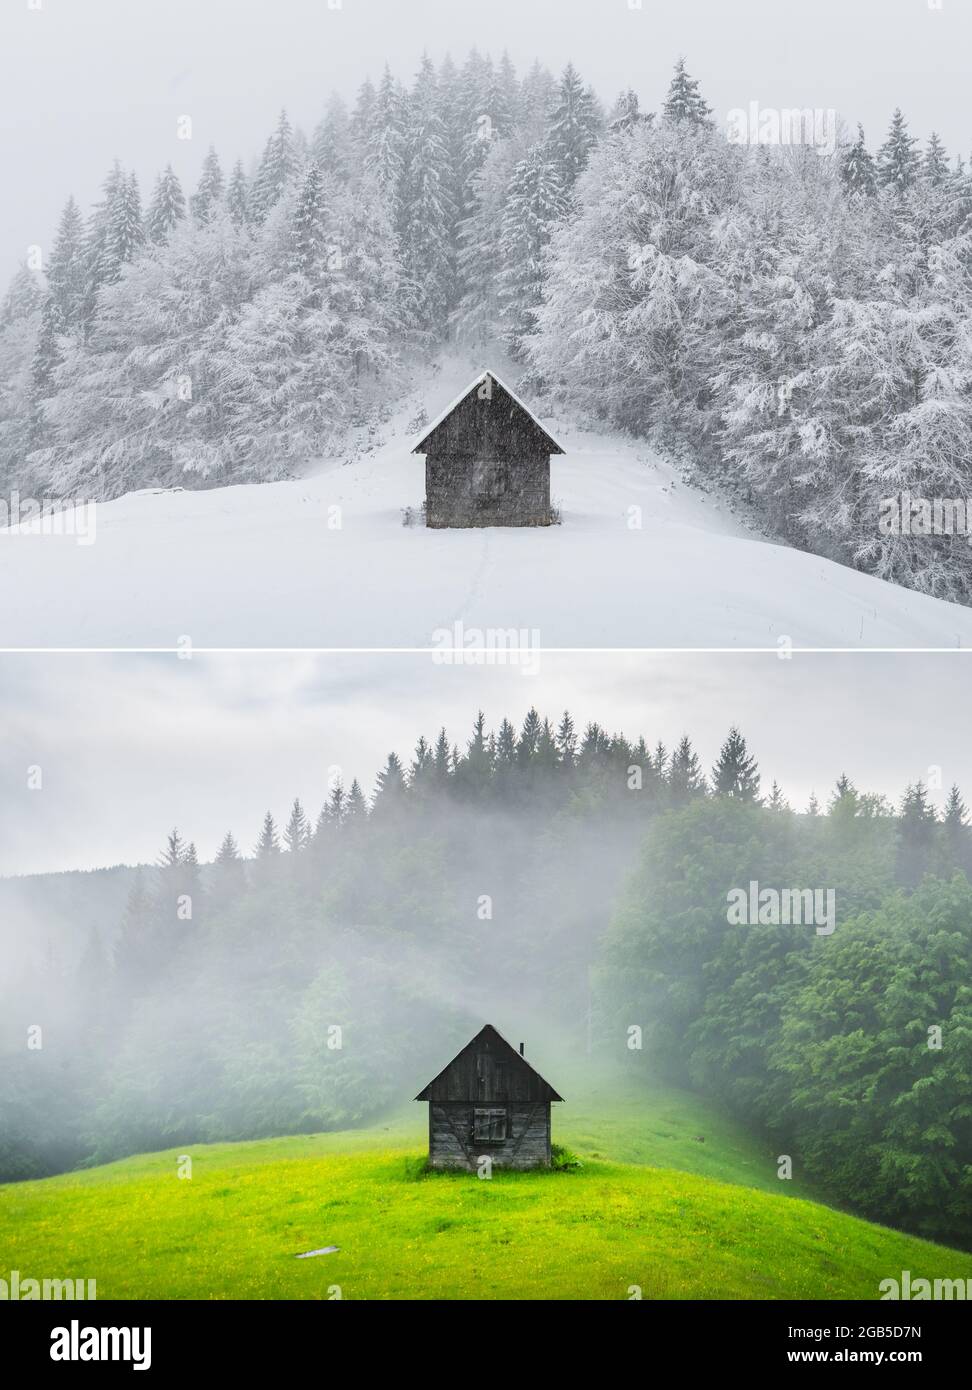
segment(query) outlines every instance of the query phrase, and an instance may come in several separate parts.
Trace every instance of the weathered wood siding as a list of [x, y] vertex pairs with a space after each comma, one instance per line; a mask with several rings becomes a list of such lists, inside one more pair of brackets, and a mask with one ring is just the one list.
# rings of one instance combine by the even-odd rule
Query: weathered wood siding
[[536, 1101], [532, 1103], [515, 1102], [506, 1107], [508, 1116], [508, 1138], [503, 1142], [485, 1142], [474, 1137], [474, 1117], [477, 1105], [467, 1102], [431, 1102], [429, 1109], [429, 1153], [431, 1166], [440, 1168], [455, 1167], [476, 1171], [482, 1157], [488, 1156], [495, 1166], [520, 1169], [549, 1165], [551, 1160], [550, 1101]]
[[429, 527], [533, 526], [550, 524], [550, 439], [528, 413], [495, 381], [488, 393], [474, 389], [426, 438], [426, 522]]
[[429, 1159], [433, 1167], [460, 1167], [475, 1171], [484, 1155], [501, 1167], [528, 1168], [551, 1163], [551, 1103], [562, 1099], [544, 1078], [490, 1025], [486, 1025], [415, 1098], [429, 1103]]
[[511, 460], [463, 455], [428, 455], [426, 461], [426, 524], [430, 527], [541, 526], [550, 525], [550, 455], [523, 455]]

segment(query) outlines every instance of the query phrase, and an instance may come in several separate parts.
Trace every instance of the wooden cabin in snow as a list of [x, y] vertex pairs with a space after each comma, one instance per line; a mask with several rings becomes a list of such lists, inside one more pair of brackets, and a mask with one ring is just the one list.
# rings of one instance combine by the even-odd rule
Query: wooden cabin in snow
[[550, 456], [565, 451], [518, 398], [490, 371], [484, 371], [427, 429], [412, 452], [426, 455], [426, 525], [432, 527], [543, 526], [551, 523], [550, 488]]
[[519, 1053], [490, 1025], [486, 1025], [415, 1098], [429, 1103], [429, 1159], [432, 1167], [459, 1167], [475, 1171], [482, 1156], [489, 1156], [497, 1166], [521, 1169], [551, 1164], [551, 1103], [563, 1099], [525, 1059], [521, 1042]]

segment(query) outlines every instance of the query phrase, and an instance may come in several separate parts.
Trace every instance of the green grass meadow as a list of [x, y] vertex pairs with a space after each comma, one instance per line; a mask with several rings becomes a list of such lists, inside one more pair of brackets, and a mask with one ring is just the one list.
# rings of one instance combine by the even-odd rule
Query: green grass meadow
[[[95, 1278], [99, 1299], [328, 1299], [338, 1286], [343, 1299], [627, 1299], [636, 1285], [645, 1299], [876, 1299], [880, 1281], [909, 1269], [913, 1278], [972, 1278], [972, 1258], [853, 1217], [817, 1201], [797, 1182], [777, 1179], [775, 1157], [704, 1101], [670, 1089], [605, 1091], [590, 1087], [572, 1104], [554, 1106], [554, 1140], [572, 1149], [583, 1165], [567, 1171], [495, 1174], [489, 1182], [467, 1174], [428, 1173], [424, 1168], [426, 1108], [418, 1103], [365, 1130], [230, 1144], [192, 1145], [44, 1180], [0, 1186], [0, 1277], [15, 1268], [23, 1278]], [[339, 1252], [301, 1261], [297, 1253], [336, 1244]], [[182, 1153], [192, 1156], [192, 1179], [176, 1176]]]

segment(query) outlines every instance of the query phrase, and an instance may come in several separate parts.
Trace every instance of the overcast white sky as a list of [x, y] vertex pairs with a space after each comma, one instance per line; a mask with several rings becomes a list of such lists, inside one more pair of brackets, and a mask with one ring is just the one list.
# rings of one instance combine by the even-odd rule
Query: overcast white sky
[[[764, 106], [837, 108], [852, 126], [862, 120], [872, 146], [879, 142], [895, 104], [902, 106], [922, 140], [936, 127], [952, 154], [972, 144], [967, 101], [972, 34], [972, 0], [877, 0], [640, 0], [566, 0], [340, 0], [265, 0], [5, 0], [0, 17], [0, 274], [7, 277], [32, 243], [47, 248], [61, 207], [71, 191], [87, 210], [113, 158], [137, 170], [145, 190], [168, 160], [186, 184], [194, 184], [206, 147], [214, 142], [225, 164], [258, 154], [283, 105], [297, 123], [312, 129], [332, 88], [351, 98], [365, 75], [378, 76], [386, 58], [405, 79], [412, 76], [424, 47], [438, 61], [447, 50], [460, 57], [472, 44], [498, 55], [506, 46], [520, 69], [537, 55], [556, 72], [571, 58], [606, 100], [631, 85], [648, 108], [658, 107], [677, 56], [683, 53], [719, 117], [756, 99]], [[177, 118], [188, 113], [194, 121], [192, 143], [176, 140]]]
[[[0, 664], [0, 875], [155, 860], [167, 831], [175, 824], [210, 859], [228, 827], [250, 853], [266, 808], [285, 819], [295, 794], [317, 815], [332, 766], [372, 791], [375, 774], [391, 749], [409, 756], [419, 733], [433, 737], [442, 723], [463, 747], [479, 706], [495, 728], [505, 714], [519, 723], [532, 703], [553, 718], [569, 707], [581, 727], [589, 720], [670, 745], [687, 730], [709, 769], [730, 723], [739, 724], [759, 759], [766, 787], [775, 775], [799, 808], [814, 788], [822, 799], [845, 768], [859, 786], [898, 798], [905, 784], [940, 766], [945, 787], [957, 780], [972, 803], [972, 743], [967, 734], [972, 695], [972, 653], [801, 655], [784, 662], [774, 654], [543, 654], [540, 673], [531, 677], [514, 668], [435, 666], [429, 655], [213, 654], [182, 661], [170, 655], [1, 655]], [[42, 768], [42, 790], [28, 790], [27, 768]]]

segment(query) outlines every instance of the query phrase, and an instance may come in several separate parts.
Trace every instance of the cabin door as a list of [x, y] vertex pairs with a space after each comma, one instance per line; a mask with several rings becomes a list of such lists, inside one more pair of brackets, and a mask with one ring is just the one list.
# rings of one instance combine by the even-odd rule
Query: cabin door
[[509, 488], [509, 465], [503, 460], [474, 460], [472, 471], [472, 492], [473, 500], [477, 505], [487, 507], [494, 505], [504, 498]]

